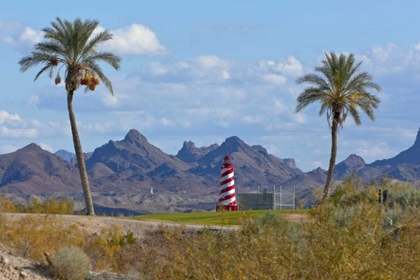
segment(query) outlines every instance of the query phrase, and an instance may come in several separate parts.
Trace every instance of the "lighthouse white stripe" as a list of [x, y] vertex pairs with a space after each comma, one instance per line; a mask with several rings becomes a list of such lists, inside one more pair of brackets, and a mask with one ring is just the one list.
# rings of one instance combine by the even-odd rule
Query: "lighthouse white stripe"
[[224, 192], [220, 194], [221, 199], [222, 198], [228, 195], [233, 194], [235, 193], [235, 189], [231, 189], [233, 190], [229, 190]]
[[223, 189], [234, 185], [234, 181], [231, 181], [229, 182], [222, 185], [221, 184], [221, 188], [219, 189]]
[[224, 168], [221, 170], [221, 174], [222, 174], [230, 170], [232, 170], [233, 171], [231, 167], [229, 168]]
[[222, 182], [230, 178], [234, 177], [233, 171], [232, 173], [230, 173], [226, 175], [223, 177], [221, 177], [220, 182]]
[[217, 204], [221, 205], [227, 205], [236, 201], [236, 199], [234, 196], [233, 198], [222, 201]]

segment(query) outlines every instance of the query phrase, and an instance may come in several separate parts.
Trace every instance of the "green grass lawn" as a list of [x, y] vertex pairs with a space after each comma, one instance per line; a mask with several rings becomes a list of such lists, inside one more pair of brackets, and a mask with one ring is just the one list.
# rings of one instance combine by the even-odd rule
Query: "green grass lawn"
[[242, 220], [248, 218], [260, 216], [264, 215], [268, 212], [285, 213], [301, 212], [303, 210], [247, 210], [243, 210], [238, 211], [210, 212], [204, 212], [182, 213], [176, 213], [154, 214], [136, 216], [136, 219], [143, 220], [154, 220], [170, 222], [183, 223], [189, 224], [212, 225], [240, 225]]

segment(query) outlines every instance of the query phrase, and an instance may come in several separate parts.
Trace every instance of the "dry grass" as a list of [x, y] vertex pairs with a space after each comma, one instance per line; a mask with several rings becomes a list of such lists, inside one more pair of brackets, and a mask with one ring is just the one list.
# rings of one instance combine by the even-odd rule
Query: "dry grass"
[[[9, 222], [0, 224], [0, 241], [15, 252], [39, 261], [43, 252], [52, 252], [64, 246], [77, 245], [88, 255], [95, 270], [107, 269], [115, 272], [137, 275], [143, 279], [420, 279], [420, 220], [418, 199], [420, 192], [407, 186], [392, 186], [385, 183], [379, 187], [389, 189], [388, 209], [378, 204], [376, 195], [378, 186], [362, 188], [357, 181], [349, 180], [336, 189], [332, 197], [323, 205], [312, 209], [304, 223], [290, 222], [275, 212], [269, 212], [263, 216], [244, 219], [239, 230], [229, 231], [217, 231], [206, 229], [199, 231], [191, 231], [184, 227], [160, 228], [138, 240], [117, 226], [105, 229], [99, 234], [90, 234], [76, 226], [69, 227], [61, 223], [59, 216], [37, 217], [30, 217], [22, 223]], [[393, 223], [389, 222], [392, 217]]]

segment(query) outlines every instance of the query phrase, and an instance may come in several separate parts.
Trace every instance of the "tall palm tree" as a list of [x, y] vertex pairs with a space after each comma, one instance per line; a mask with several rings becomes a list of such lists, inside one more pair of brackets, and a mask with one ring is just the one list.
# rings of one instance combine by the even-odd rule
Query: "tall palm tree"
[[64, 82], [67, 95], [67, 104], [73, 140], [79, 172], [86, 203], [87, 215], [95, 215], [94, 211], [93, 204], [82, 148], [72, 104], [74, 93], [80, 86], [85, 86], [85, 91], [89, 90], [93, 91], [101, 80], [113, 96], [113, 89], [112, 84], [102, 71], [97, 62], [104, 62], [110, 64], [114, 69], [118, 70], [120, 66], [120, 58], [113, 53], [97, 51], [98, 45], [112, 39], [112, 34], [106, 30], [94, 33], [99, 24], [97, 20], [86, 20], [76, 19], [72, 22], [61, 19], [57, 17], [55, 22], [51, 22], [51, 26], [43, 29], [45, 41], [35, 44], [31, 55], [22, 58], [19, 62], [21, 72], [25, 72], [30, 68], [37, 66], [41, 63], [42, 67], [35, 77], [35, 81], [43, 73], [48, 71], [50, 79], [56, 70], [55, 84], [60, 84], [61, 80], [60, 71], [63, 70]]
[[297, 113], [309, 105], [315, 102], [319, 102], [321, 106], [319, 115], [326, 113], [327, 121], [331, 130], [331, 136], [332, 142], [328, 173], [323, 193], [322, 202], [328, 197], [334, 170], [337, 152], [337, 141], [338, 127], [342, 128], [348, 114], [352, 117], [356, 125], [360, 125], [361, 121], [358, 109], [362, 110], [373, 122], [375, 118], [374, 111], [378, 106], [380, 102], [379, 98], [367, 91], [371, 89], [378, 91], [381, 90], [380, 86], [372, 81], [373, 77], [366, 72], [358, 72], [362, 62], [355, 63], [355, 58], [353, 54], [348, 55], [340, 54], [338, 57], [333, 51], [329, 54], [325, 53], [325, 58], [322, 62], [322, 66], [315, 68], [315, 72], [320, 74], [307, 74], [300, 77], [296, 80], [296, 84], [308, 84], [308, 87], [298, 96], [297, 100], [298, 104], [296, 108]]

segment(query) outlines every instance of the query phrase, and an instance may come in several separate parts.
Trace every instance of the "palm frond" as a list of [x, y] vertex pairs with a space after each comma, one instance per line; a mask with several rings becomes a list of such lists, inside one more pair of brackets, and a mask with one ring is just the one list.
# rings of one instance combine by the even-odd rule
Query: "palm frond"
[[86, 62], [94, 61], [92, 62], [101, 61], [106, 62], [106, 63], [111, 65], [114, 69], [118, 70], [120, 68], [120, 64], [121, 58], [118, 56], [112, 53], [108, 52], [99, 52], [101, 53], [96, 53], [87, 57], [85, 61]]
[[325, 58], [322, 62], [321, 66], [315, 68], [315, 72], [322, 75], [312, 74], [306, 74], [296, 79], [296, 84], [307, 84], [310, 86], [304, 89], [297, 98], [296, 113], [314, 102], [319, 102], [321, 106], [319, 113], [321, 115], [327, 112], [327, 119], [330, 126], [331, 117], [339, 115], [337, 119], [341, 127], [345, 121], [348, 113], [354, 119], [356, 124], [360, 124], [360, 117], [358, 109], [366, 113], [374, 121], [374, 114], [373, 109], [376, 109], [379, 103], [379, 99], [367, 91], [372, 89], [377, 91], [381, 90], [380, 86], [373, 82], [373, 77], [366, 72], [358, 72], [361, 66], [362, 62], [356, 62], [354, 54], [346, 55], [342, 54], [338, 55], [333, 52], [325, 54]]
[[95, 49], [100, 44], [108, 40], [112, 39], [112, 34], [105, 30], [95, 35], [92, 35], [100, 23], [96, 20], [82, 20], [78, 17], [73, 21], [64, 20], [58, 17], [55, 21], [51, 22], [51, 26], [43, 29], [45, 40], [34, 45], [34, 51], [28, 56], [24, 57], [19, 61], [20, 71], [24, 72], [30, 68], [43, 64], [42, 68], [36, 75], [35, 80], [43, 73], [48, 70], [51, 78], [57, 65], [59, 68], [58, 73], [63, 66], [65, 69], [65, 80], [66, 90], [75, 90], [79, 87], [81, 78], [86, 72], [97, 75], [113, 95], [112, 84], [102, 71], [97, 62], [104, 62], [110, 65], [117, 70], [119, 69], [121, 60], [117, 55], [107, 52], [99, 52]]
[[48, 54], [44, 53], [36, 52], [32, 52], [30, 56], [23, 57], [18, 63], [20, 66], [20, 71], [23, 72], [27, 71], [28, 69], [38, 65], [41, 64], [46, 64], [50, 63], [52, 56]]
[[45, 66], [36, 74], [34, 81], [36, 81], [41, 74], [45, 71], [52, 68], [51, 66], [53, 65], [49, 64]]
[[95, 48], [101, 43], [105, 42], [112, 39], [112, 34], [107, 31], [102, 31], [89, 40], [85, 46], [82, 53], [82, 56], [85, 56], [92, 53], [96, 53], [96, 52]]

